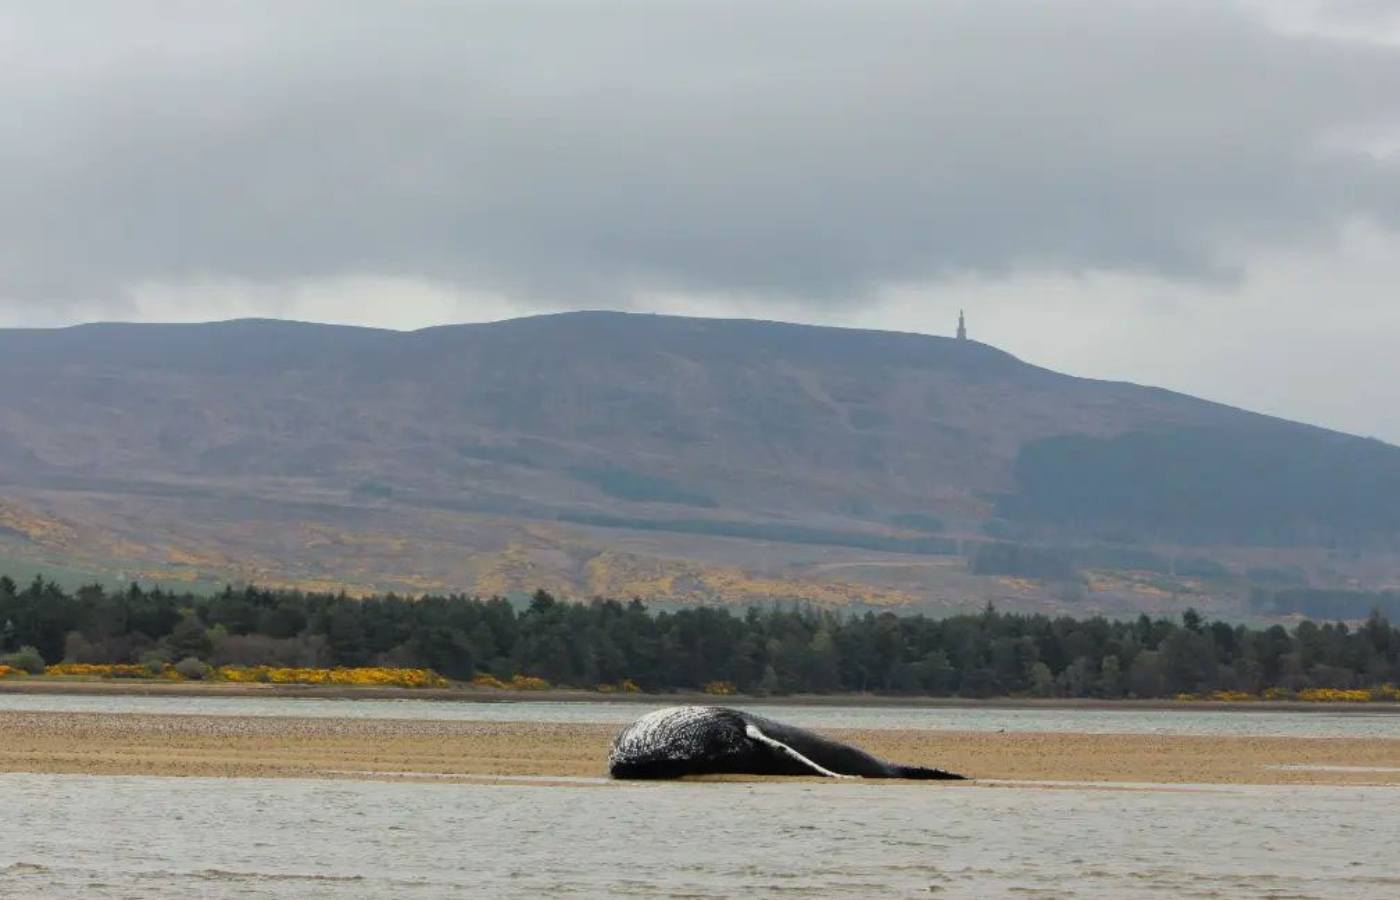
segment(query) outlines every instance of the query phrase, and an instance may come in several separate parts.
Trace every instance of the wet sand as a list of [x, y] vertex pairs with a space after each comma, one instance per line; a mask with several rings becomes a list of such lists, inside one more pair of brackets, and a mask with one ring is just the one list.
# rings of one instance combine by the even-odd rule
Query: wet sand
[[[476, 781], [507, 778], [603, 778], [606, 751], [617, 726], [566, 724], [0, 711], [0, 772], [67, 773], [118, 775], [412, 779]], [[986, 781], [1060, 782], [1075, 781], [1181, 784], [1400, 784], [1400, 739], [1318, 738], [832, 730], [826, 733], [892, 760], [947, 768]]]

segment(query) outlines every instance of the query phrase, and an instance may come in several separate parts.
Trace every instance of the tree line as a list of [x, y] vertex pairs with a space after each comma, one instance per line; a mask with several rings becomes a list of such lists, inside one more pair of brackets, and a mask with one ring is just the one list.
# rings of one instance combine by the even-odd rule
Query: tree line
[[31, 648], [45, 661], [106, 663], [199, 660], [216, 665], [327, 666], [383, 665], [432, 668], [451, 678], [533, 676], [557, 685], [588, 687], [630, 679], [646, 691], [697, 690], [721, 681], [744, 693], [867, 692], [945, 696], [1159, 697], [1222, 690], [1365, 688], [1400, 680], [1400, 631], [1375, 610], [1361, 625], [1305, 622], [1259, 628], [1205, 619], [1190, 609], [1178, 621], [1144, 616], [1131, 620], [1083, 619], [987, 610], [944, 618], [869, 612], [858, 615], [781, 605], [737, 612], [704, 607], [652, 612], [641, 601], [564, 602], [540, 590], [525, 604], [457, 595], [347, 597], [333, 594], [231, 587], [209, 596], [132, 586], [120, 592], [93, 585], [71, 592], [38, 578], [23, 588], [0, 576], [0, 655]]

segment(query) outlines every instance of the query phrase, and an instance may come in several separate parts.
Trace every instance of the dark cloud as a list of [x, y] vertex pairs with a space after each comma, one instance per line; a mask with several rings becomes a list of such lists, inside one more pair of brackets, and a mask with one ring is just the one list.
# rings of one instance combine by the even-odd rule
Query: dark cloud
[[895, 282], [936, 279], [949, 273], [1105, 269], [1196, 279], [1230, 273], [1229, 247], [1315, 241], [1355, 217], [1393, 226], [1400, 215], [1400, 166], [1346, 146], [1348, 136], [1399, 126], [1400, 50], [1385, 45], [1273, 30], [1252, 11], [1217, 2], [791, 2], [519, 0], [507, 3], [0, 4], [0, 110], [0, 301], [68, 303], [116, 300], [131, 284], [227, 279], [264, 283], [357, 276], [418, 278], [545, 303], [625, 298], [633, 290], [770, 293], [832, 304]]

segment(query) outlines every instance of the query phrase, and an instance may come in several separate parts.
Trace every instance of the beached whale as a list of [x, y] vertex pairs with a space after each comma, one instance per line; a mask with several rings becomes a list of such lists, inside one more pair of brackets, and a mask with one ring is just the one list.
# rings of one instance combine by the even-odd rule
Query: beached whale
[[652, 711], [621, 731], [614, 740], [608, 760], [610, 775], [622, 779], [662, 779], [705, 774], [801, 775], [807, 776], [961, 780], [965, 777], [939, 769], [890, 764], [858, 749], [782, 723], [734, 709], [720, 707], [678, 706]]

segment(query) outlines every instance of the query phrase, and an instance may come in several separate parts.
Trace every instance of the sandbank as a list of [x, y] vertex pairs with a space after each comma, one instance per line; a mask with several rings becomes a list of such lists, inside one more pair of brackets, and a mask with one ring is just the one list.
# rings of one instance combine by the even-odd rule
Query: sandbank
[[[617, 726], [585, 724], [143, 714], [125, 713], [0, 711], [0, 772], [120, 775], [401, 779], [476, 781], [521, 778], [604, 778], [606, 751]], [[1111, 782], [1165, 784], [1400, 784], [1400, 740], [1380, 738], [1326, 738], [1010, 732], [831, 730], [824, 732], [895, 761], [937, 766], [964, 773], [984, 782]]]

